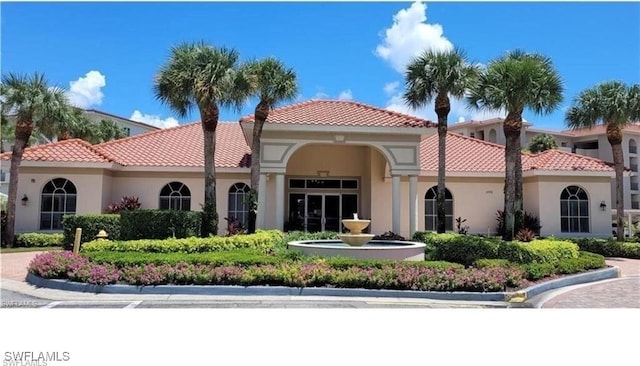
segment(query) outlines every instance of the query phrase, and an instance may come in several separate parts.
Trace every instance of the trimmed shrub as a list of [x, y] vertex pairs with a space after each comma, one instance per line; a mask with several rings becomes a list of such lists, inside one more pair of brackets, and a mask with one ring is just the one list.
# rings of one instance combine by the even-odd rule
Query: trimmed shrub
[[457, 234], [451, 233], [439, 234], [431, 232], [416, 232], [412, 238], [417, 241], [419, 239], [427, 245], [426, 254], [430, 259], [459, 263], [469, 267], [476, 259], [488, 258], [499, 258], [498, 251], [501, 242], [499, 239], [469, 235]]
[[428, 255], [430, 259], [459, 263], [470, 267], [477, 259], [504, 259], [516, 263], [529, 263], [533, 262], [546, 263], [556, 262], [561, 259], [568, 258], [574, 258], [578, 256], [578, 246], [571, 242], [549, 239], [532, 241], [528, 243], [518, 242], [505, 242], [498, 238], [456, 234], [451, 233], [441, 234], [430, 232], [417, 232], [413, 237], [417, 242], [417, 238], [427, 244]]
[[149, 239], [186, 238], [196, 236], [200, 236], [201, 216], [201, 212], [191, 211], [163, 210], [133, 210], [133, 211], [121, 211], [121, 231], [120, 240], [126, 240]]
[[580, 251], [577, 257], [573, 258], [567, 258], [561, 259], [554, 263], [532, 263], [524, 265], [523, 266], [527, 280], [535, 281], [550, 276], [564, 274], [571, 274], [583, 272], [590, 270], [602, 268], [606, 266], [605, 258], [600, 255], [588, 252]]
[[562, 259], [566, 259], [577, 258], [580, 250], [576, 244], [566, 241], [551, 239], [544, 239], [542, 240], [536, 240], [526, 243], [514, 241], [515, 242], [502, 242], [499, 248], [498, 257], [504, 259], [517, 263], [555, 263]]
[[64, 235], [61, 233], [24, 233], [16, 235], [16, 243], [18, 247], [42, 247], [63, 246], [64, 240]]
[[86, 242], [93, 241], [100, 230], [105, 230], [109, 236], [109, 239], [116, 240], [120, 240], [120, 215], [112, 214], [91, 214], [87, 215], [64, 215], [63, 220], [64, 248], [68, 250], [72, 249], [75, 235], [76, 228], [82, 228], [81, 245]]
[[636, 259], [640, 259], [640, 243], [634, 242], [619, 242], [614, 239], [604, 240], [606, 239], [588, 238], [573, 238], [565, 240], [571, 240], [579, 246], [580, 250], [602, 255], [606, 257], [618, 257]]
[[253, 249], [237, 249], [233, 251], [219, 252], [193, 253], [152, 253], [130, 252], [112, 252], [108, 251], [90, 252], [85, 252], [81, 254], [90, 259], [92, 262], [104, 264], [111, 264], [121, 268], [129, 266], [143, 266], [148, 264], [161, 265], [175, 265], [182, 262], [192, 264], [204, 264], [216, 266], [221, 266], [236, 265], [244, 267], [252, 265], [256, 265], [275, 264], [287, 261], [289, 259], [276, 256], [268, 255]]
[[473, 267], [478, 268], [485, 268], [506, 267], [513, 266], [514, 264], [509, 261], [505, 259], [478, 259], [473, 263]]
[[283, 235], [280, 231], [274, 230], [272, 231], [259, 231], [254, 234], [223, 237], [214, 236], [206, 238], [188, 237], [190, 238], [160, 240], [156, 239], [149, 239], [121, 241], [97, 240], [84, 244], [82, 248], [84, 252], [106, 251], [127, 252], [175, 253], [179, 252], [184, 253], [197, 253], [222, 251], [226, 251], [243, 248], [255, 249], [264, 253], [271, 253], [274, 249], [275, 243], [281, 240]]
[[300, 287], [312, 287], [325, 286], [343, 288], [359, 288], [434, 291], [459, 291], [494, 292], [521, 285], [524, 273], [518, 268], [488, 268], [484, 269], [440, 268], [413, 265], [401, 262], [391, 263], [380, 268], [368, 268], [350, 267], [342, 269], [333, 268], [324, 261], [308, 262], [293, 262], [244, 267], [236, 266], [216, 266], [181, 262], [174, 265], [163, 264], [159, 265], [152, 264], [127, 266], [120, 268], [108, 263], [99, 264], [90, 261], [85, 257], [68, 252], [37, 255], [29, 268], [30, 272], [45, 278], [69, 278], [99, 285], [120, 282], [139, 285], [152, 285], [173, 283], [184, 284], [238, 285], [243, 286], [260, 285]]
[[[602, 268], [606, 266], [606, 262], [604, 256], [588, 252], [580, 251], [578, 258], [572, 259], [564, 259], [559, 262], [557, 266], [559, 273], [575, 273], [590, 270]], [[569, 271], [566, 268], [571, 266], [567, 263], [575, 263], [574, 268]]]

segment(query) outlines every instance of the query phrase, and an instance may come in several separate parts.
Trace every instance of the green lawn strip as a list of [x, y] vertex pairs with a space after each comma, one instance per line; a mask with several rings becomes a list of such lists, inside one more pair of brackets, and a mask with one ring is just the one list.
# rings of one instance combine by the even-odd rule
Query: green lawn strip
[[45, 251], [52, 251], [61, 250], [64, 248], [55, 246], [53, 247], [24, 247], [4, 248], [0, 248], [0, 253], [19, 253], [24, 252]]

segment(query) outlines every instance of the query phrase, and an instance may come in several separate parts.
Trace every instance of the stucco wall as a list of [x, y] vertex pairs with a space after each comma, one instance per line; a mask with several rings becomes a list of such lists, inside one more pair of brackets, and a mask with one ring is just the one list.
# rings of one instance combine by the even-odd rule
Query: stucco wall
[[[39, 231], [40, 217], [41, 193], [46, 183], [55, 178], [65, 178], [69, 180], [75, 185], [77, 192], [76, 214], [100, 213], [102, 209], [102, 199], [100, 198], [104, 183], [103, 169], [59, 168], [43, 168], [21, 167], [18, 187], [15, 232], [28, 232]], [[21, 204], [21, 199], [26, 194], [29, 202], [26, 206]]]
[[[111, 196], [110, 202], [119, 201], [122, 196], [138, 196], [142, 209], [159, 209], [159, 197], [161, 189], [167, 184], [176, 181], [183, 183], [189, 188], [191, 195], [191, 211], [201, 211], [201, 206], [204, 202], [204, 181], [203, 174], [191, 172], [174, 173], [162, 172], [117, 172], [112, 180]], [[218, 233], [222, 235], [226, 234], [227, 223], [224, 219], [228, 213], [228, 193], [231, 186], [239, 181], [249, 185], [251, 180], [249, 174], [243, 174], [217, 173], [216, 184], [216, 196], [219, 219]]]
[[[577, 180], [576, 177], [540, 177], [536, 179], [538, 186], [540, 199], [539, 216], [542, 227], [541, 234], [543, 236], [553, 235], [566, 237], [577, 236], [599, 236], [606, 237], [611, 236], [611, 218], [610, 209], [611, 205], [609, 187], [609, 178], [605, 177], [600, 178], [586, 177], [581, 177]], [[589, 199], [590, 233], [565, 233], [561, 232], [560, 221], [560, 196], [563, 190], [570, 185], [577, 185], [586, 191]], [[603, 211], [600, 208], [600, 204], [603, 200], [607, 205], [607, 210]]]

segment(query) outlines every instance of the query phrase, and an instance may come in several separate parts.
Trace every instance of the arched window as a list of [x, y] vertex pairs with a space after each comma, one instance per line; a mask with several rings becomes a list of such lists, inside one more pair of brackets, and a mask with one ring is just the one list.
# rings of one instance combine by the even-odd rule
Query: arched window
[[630, 139], [629, 142], [629, 153], [634, 154], [638, 153], [637, 152], [637, 147], [636, 143], [634, 139]]
[[76, 214], [77, 191], [75, 185], [67, 179], [63, 178], [55, 178], [46, 183], [42, 190], [41, 198], [40, 219], [40, 230], [62, 230], [62, 219], [63, 215]]
[[497, 133], [495, 129], [491, 129], [489, 132], [489, 136], [488, 141], [493, 143], [497, 143]]
[[577, 186], [568, 186], [562, 191], [560, 199], [560, 205], [561, 211], [560, 215], [561, 225], [561, 232], [589, 232], [589, 205], [587, 193], [581, 188]]
[[[425, 231], [437, 231], [437, 186], [433, 186], [425, 193]], [[451, 193], [448, 189], [445, 189], [445, 230], [449, 231], [453, 230], [453, 201]]]
[[160, 193], [160, 201], [159, 208], [162, 210], [175, 210], [190, 211], [191, 196], [189, 188], [184, 183], [178, 182], [171, 182], [163, 187]]
[[243, 227], [246, 228], [248, 223], [248, 209], [245, 198], [250, 191], [249, 186], [244, 183], [239, 182], [232, 185], [229, 190], [228, 199], [228, 214], [227, 218], [230, 220], [236, 219], [240, 221]]

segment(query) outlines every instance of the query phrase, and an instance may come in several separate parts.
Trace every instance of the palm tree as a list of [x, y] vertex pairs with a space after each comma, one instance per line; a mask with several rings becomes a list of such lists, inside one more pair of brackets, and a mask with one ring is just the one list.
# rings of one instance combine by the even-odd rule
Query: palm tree
[[292, 100], [298, 94], [298, 87], [296, 75], [292, 68], [287, 68], [282, 62], [275, 58], [271, 57], [265, 59], [248, 63], [246, 67], [253, 83], [254, 93], [258, 96], [259, 100], [254, 112], [254, 121], [252, 137], [251, 156], [251, 190], [249, 202], [250, 209], [249, 214], [248, 233], [255, 233], [255, 223], [256, 223], [260, 170], [260, 155], [261, 137], [264, 124], [271, 110], [278, 104], [285, 101]]
[[537, 53], [527, 53], [521, 50], [516, 50], [490, 62], [485, 70], [481, 73], [477, 83], [471, 89], [467, 99], [471, 108], [489, 110], [506, 110], [507, 115], [504, 121], [503, 128], [506, 139], [505, 149], [504, 228], [503, 239], [509, 241], [513, 239], [515, 229], [519, 226], [523, 216], [522, 211], [523, 204], [521, 147], [522, 113], [527, 108], [539, 115], [547, 114], [556, 109], [563, 99], [563, 83], [549, 58]]
[[608, 81], [583, 91], [576, 97], [571, 108], [567, 111], [565, 119], [568, 127], [572, 129], [583, 128], [590, 128], [598, 124], [606, 124], [606, 136], [612, 148], [616, 183], [616, 201], [617, 241], [624, 241], [624, 227], [623, 222], [624, 208], [623, 181], [624, 159], [622, 145], [622, 130], [628, 122], [640, 120], [640, 84], [628, 86], [619, 81]]
[[181, 117], [187, 116], [189, 112], [195, 108], [199, 111], [204, 140], [204, 170], [205, 186], [201, 233], [203, 237], [217, 234], [218, 216], [216, 205], [215, 157], [216, 139], [216, 128], [218, 124], [220, 107], [233, 107], [239, 111], [244, 100], [248, 98], [250, 91], [248, 80], [243, 73], [238, 71], [238, 61], [239, 55], [236, 50], [223, 47], [215, 47], [201, 42], [196, 43], [183, 43], [173, 47], [167, 63], [162, 66], [155, 78], [153, 88], [157, 99], [166, 104]]
[[12, 152], [8, 193], [7, 210], [7, 219], [5, 237], [7, 245], [11, 247], [14, 241], [15, 209], [19, 176], [18, 174], [24, 150], [35, 128], [61, 120], [70, 108], [63, 89], [56, 87], [51, 87], [43, 74], [37, 72], [32, 75], [19, 75], [11, 73], [3, 76], [0, 85], [0, 97], [2, 101], [2, 116], [11, 114], [16, 116], [16, 122], [14, 144]]
[[446, 229], [445, 186], [445, 175], [447, 120], [451, 108], [449, 96], [456, 98], [462, 98], [467, 90], [475, 81], [479, 70], [475, 65], [470, 65], [464, 52], [459, 49], [443, 51], [427, 50], [408, 65], [405, 75], [406, 90], [403, 96], [405, 102], [414, 109], [423, 107], [435, 99], [435, 109], [438, 119], [438, 179], [437, 202], [437, 233], [444, 233]]

